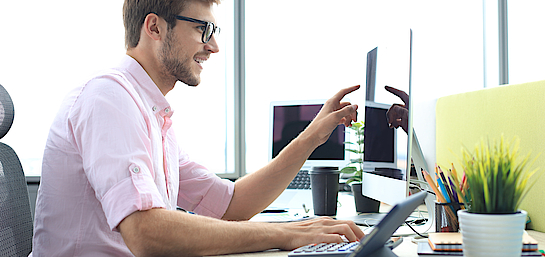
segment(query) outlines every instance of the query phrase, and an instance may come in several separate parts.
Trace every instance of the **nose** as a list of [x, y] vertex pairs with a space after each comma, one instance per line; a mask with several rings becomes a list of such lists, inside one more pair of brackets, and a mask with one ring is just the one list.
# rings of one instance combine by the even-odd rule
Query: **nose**
[[215, 38], [215, 35], [212, 35], [212, 36], [209, 41], [209, 42], [205, 44], [205, 50], [206, 50], [212, 53], [216, 53], [219, 52], [219, 47], [217, 42]]

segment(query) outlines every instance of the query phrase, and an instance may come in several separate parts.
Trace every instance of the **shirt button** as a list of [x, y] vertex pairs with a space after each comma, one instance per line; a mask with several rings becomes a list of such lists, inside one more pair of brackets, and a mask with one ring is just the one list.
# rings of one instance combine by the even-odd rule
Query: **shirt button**
[[156, 112], [155, 111], [158, 109], [156, 108], [158, 107], [154, 106], [152, 107], [152, 111]]
[[165, 110], [165, 113], [169, 113], [170, 111], [169, 107], [168, 109], [167, 107]]
[[139, 173], [140, 172], [139, 167], [133, 167], [133, 172], [135, 173]]

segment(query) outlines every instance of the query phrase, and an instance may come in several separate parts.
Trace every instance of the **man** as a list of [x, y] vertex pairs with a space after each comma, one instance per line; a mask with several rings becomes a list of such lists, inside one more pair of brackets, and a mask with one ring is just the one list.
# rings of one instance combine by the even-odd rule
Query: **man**
[[[173, 111], [164, 97], [179, 80], [194, 87], [200, 83], [201, 63], [219, 50], [213, 33], [217, 30], [211, 10], [214, 0], [169, 1], [153, 0], [126, 0], [124, 6], [124, 20], [126, 31], [127, 56], [120, 66], [106, 71], [90, 80], [67, 97], [52, 125], [44, 154], [41, 184], [37, 199], [33, 256], [127, 256], [210, 255], [263, 250], [272, 248], [291, 249], [311, 243], [342, 241], [341, 235], [352, 242], [365, 236], [352, 222], [338, 221], [328, 218], [319, 218], [298, 223], [278, 224], [257, 223], [245, 221], [268, 206], [285, 188], [314, 149], [325, 142], [337, 124], [343, 123], [348, 126], [356, 119], [357, 106], [339, 102], [345, 95], [355, 90], [357, 86], [342, 90], [328, 101], [312, 123], [278, 157], [263, 168], [234, 182], [222, 180], [191, 160], [180, 150], [170, 126]], [[199, 214], [195, 215], [175, 210], [176, 206]]]

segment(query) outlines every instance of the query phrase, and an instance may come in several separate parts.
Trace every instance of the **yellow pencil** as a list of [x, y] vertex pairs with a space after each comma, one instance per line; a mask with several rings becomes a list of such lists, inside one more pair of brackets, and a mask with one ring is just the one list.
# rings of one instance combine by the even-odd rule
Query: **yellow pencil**
[[451, 163], [452, 168], [451, 171], [453, 175], [453, 176], [457, 182], [458, 180], [458, 176], [457, 172], [453, 163]]
[[426, 180], [436, 195], [437, 198], [439, 202], [444, 203], [446, 203], [446, 201], [442, 194], [440, 192], [433, 180], [431, 176], [427, 171], [423, 170], [422, 171], [423, 175], [424, 174], [425, 181]]
[[[447, 203], [447, 202], [433, 181], [432, 177], [431, 176], [427, 171], [423, 170], [422, 171], [425, 179], [428, 183], [434, 192], [435, 192], [437, 200], [441, 203]], [[449, 219], [451, 220], [451, 224], [455, 224], [456, 217], [452, 209], [447, 207], [444, 208], [448, 218]]]

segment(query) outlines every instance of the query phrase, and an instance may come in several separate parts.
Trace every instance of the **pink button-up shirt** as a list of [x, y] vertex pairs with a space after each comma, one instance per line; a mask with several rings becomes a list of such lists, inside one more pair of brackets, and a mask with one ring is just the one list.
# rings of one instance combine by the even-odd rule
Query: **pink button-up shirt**
[[219, 218], [225, 213], [234, 191], [234, 183], [221, 179], [201, 166], [191, 161], [178, 145], [170, 121], [173, 111], [163, 95], [138, 62], [127, 55], [119, 67], [105, 71], [70, 93], [63, 103], [51, 127], [44, 154], [41, 180], [36, 207], [32, 256], [132, 256], [116, 228], [122, 220], [135, 211], [162, 208], [173, 210], [178, 206], [198, 214]]

